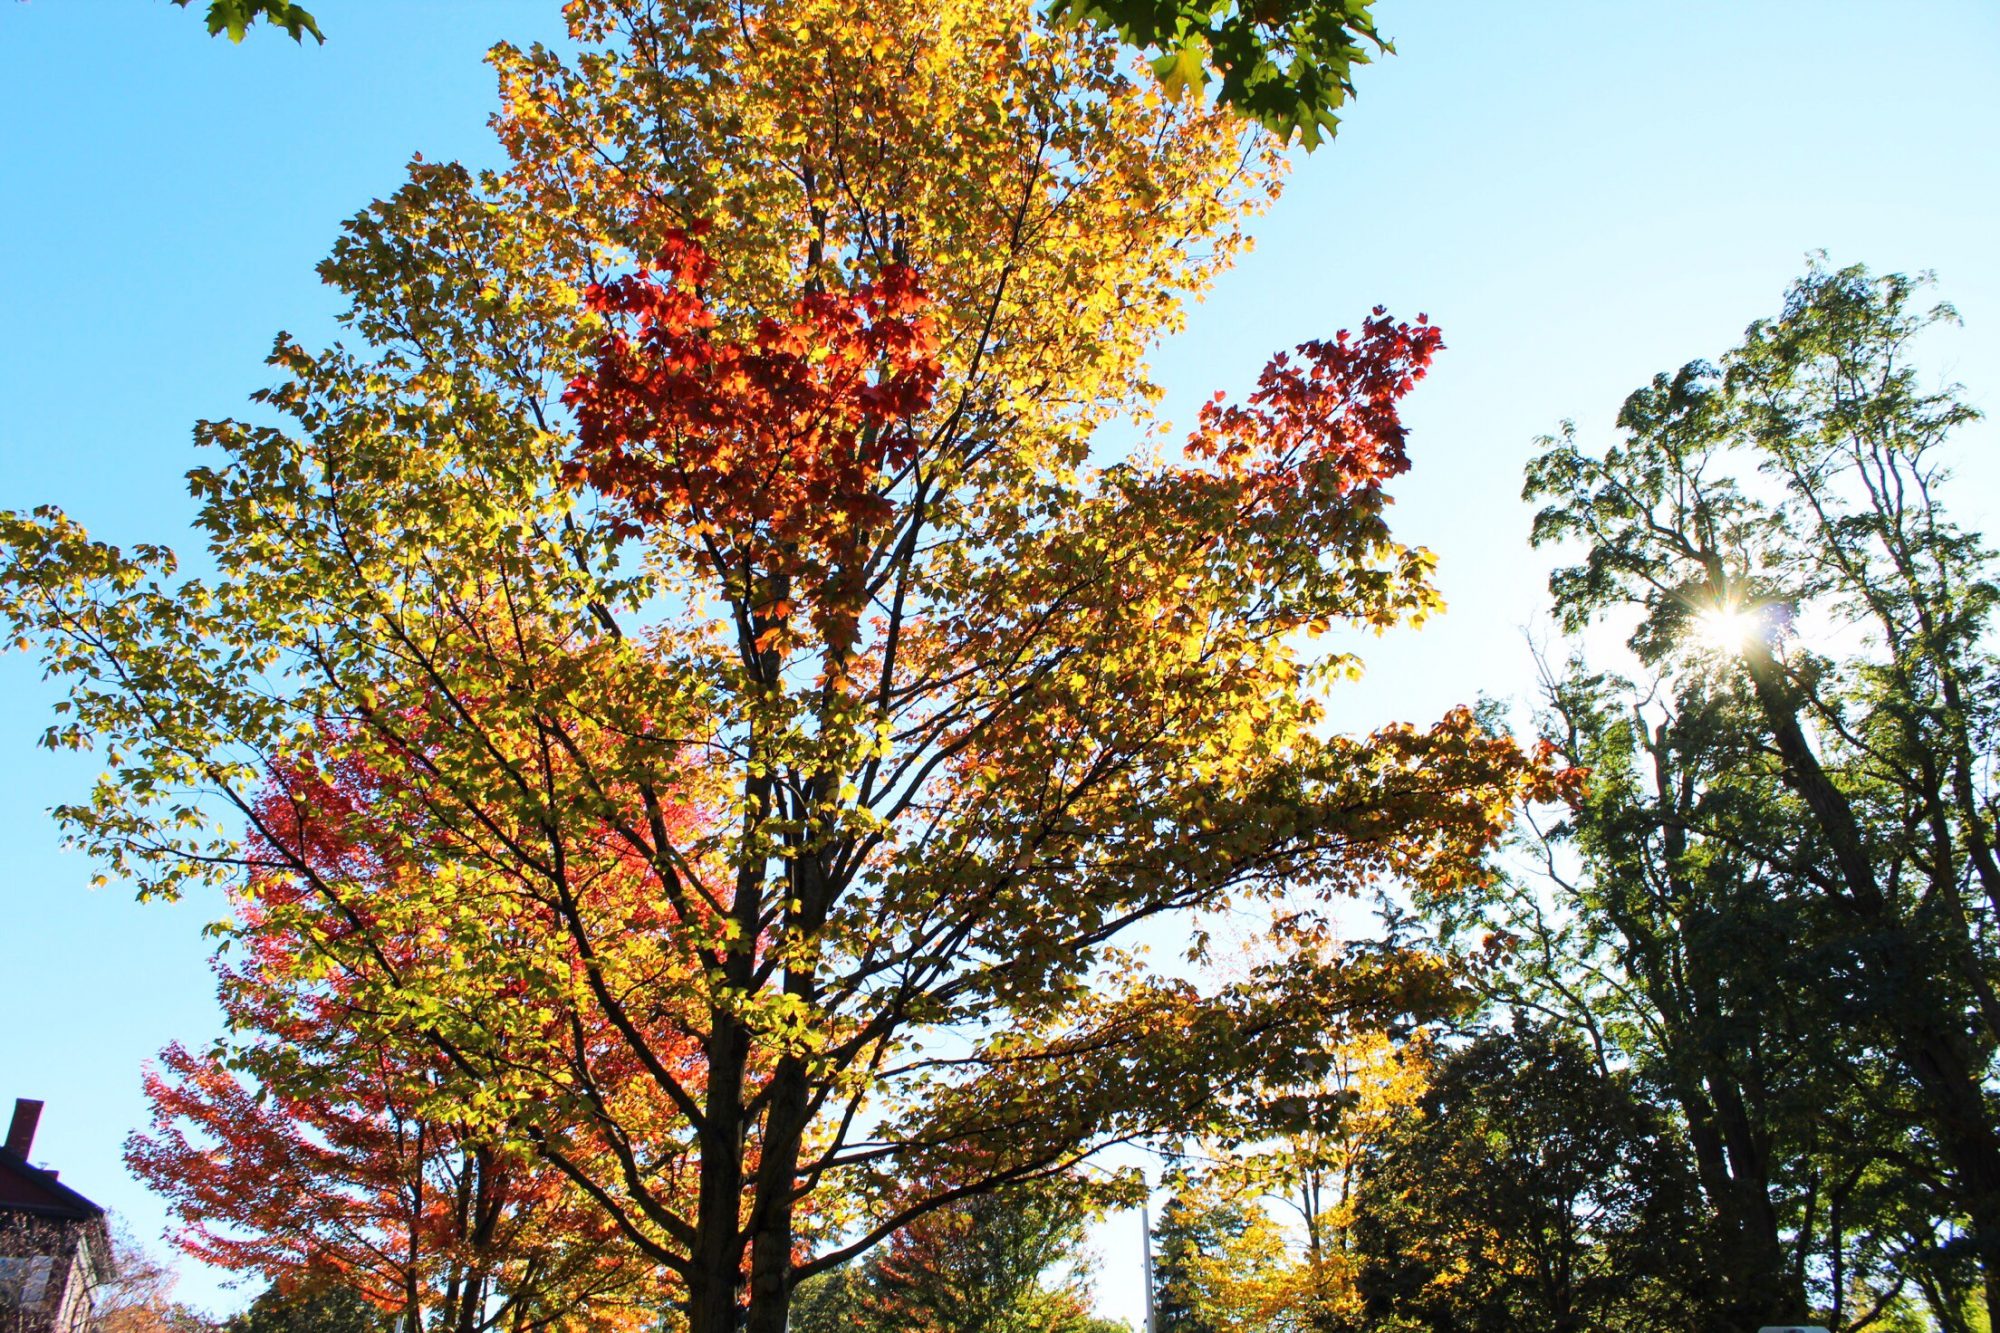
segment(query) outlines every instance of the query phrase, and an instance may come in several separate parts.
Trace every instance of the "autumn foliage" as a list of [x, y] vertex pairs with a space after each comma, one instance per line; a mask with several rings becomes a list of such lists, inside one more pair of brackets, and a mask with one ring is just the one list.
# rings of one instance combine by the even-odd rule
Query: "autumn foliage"
[[[385, 1029], [371, 1006], [441, 955], [462, 965], [466, 932], [441, 911], [411, 918], [410, 878], [428, 873], [439, 848], [415, 846], [376, 816], [386, 779], [349, 759], [328, 773], [291, 766], [258, 800], [260, 862], [236, 908], [236, 956], [216, 963], [232, 1044], [205, 1054], [170, 1045], [144, 1079], [153, 1128], [128, 1140], [126, 1159], [133, 1172], [166, 1199], [180, 1222], [172, 1238], [182, 1251], [224, 1270], [257, 1274], [286, 1290], [337, 1285], [386, 1313], [455, 1333], [502, 1327], [648, 1326], [671, 1294], [561, 1172], [493, 1125], [465, 1115], [435, 1094], [448, 1077], [446, 1052], [398, 1025]], [[477, 1008], [492, 1029], [509, 1031], [515, 1059], [545, 1060], [555, 1013], [528, 1002], [534, 950], [521, 947], [513, 974], [497, 973]], [[521, 943], [559, 939], [549, 914], [497, 895], [480, 909], [479, 931]], [[386, 929], [383, 916], [400, 909], [407, 914]], [[360, 954], [340, 949], [347, 941], [366, 941]]]
[[1488, 875], [1487, 856], [1518, 801], [1558, 790], [1552, 768], [1454, 710], [1436, 723], [1333, 733], [1327, 693], [1359, 665], [1313, 632], [1414, 622], [1438, 608], [1429, 554], [1390, 531], [1387, 488], [1410, 463], [1400, 407], [1440, 345], [1436, 329], [1387, 317], [1275, 359], [1246, 400], [1212, 402], [1187, 440], [1104, 457], [1100, 427], [1141, 414], [1156, 395], [1145, 358], [1243, 242], [1243, 221], [1277, 186], [1275, 146], [1214, 108], [1169, 100], [1103, 36], [960, 0], [765, 0], [749, 5], [583, 0], [569, 7], [581, 56], [500, 48], [502, 171], [417, 163], [406, 186], [353, 220], [321, 272], [348, 299], [352, 343], [318, 352], [281, 339], [262, 404], [286, 424], [207, 423], [217, 462], [190, 475], [217, 578], [181, 581], [160, 549], [118, 552], [56, 513], [5, 517], [4, 613], [74, 686], [55, 744], [106, 744], [118, 757], [88, 800], [63, 812], [87, 847], [158, 894], [219, 880], [255, 901], [234, 927], [277, 1007], [240, 1057], [319, 1136], [403, 1113], [390, 1103], [316, 1105], [343, 1050], [383, 1060], [385, 1090], [462, 1149], [490, 1148], [526, 1202], [557, 1176], [625, 1244], [667, 1273], [694, 1333], [782, 1333], [793, 1289], [960, 1199], [1064, 1175], [1105, 1146], [1198, 1130], [1273, 1052], [1300, 1052], [1302, 1080], [1327, 1017], [1325, 974], [1274, 973], [1257, 986], [1203, 986], [1151, 969], [1131, 932], [1150, 922], [1201, 960], [1215, 914], [1247, 911], [1309, 937], [1327, 898], [1401, 881], [1414, 893], [1452, 894]]
[[587, 288], [586, 307], [616, 321], [598, 348], [593, 372], [573, 381], [563, 399], [577, 414], [580, 427], [577, 471], [585, 481], [626, 504], [640, 525], [688, 515], [717, 537], [763, 539], [747, 556], [761, 559], [803, 545], [833, 556], [844, 538], [878, 527], [889, 515], [880, 482], [912, 462], [920, 442], [913, 419], [931, 405], [940, 375], [927, 298], [909, 266], [893, 263], [848, 293], [808, 292], [794, 303], [788, 319], [762, 318], [747, 344], [717, 335], [718, 318], [702, 294], [715, 275], [715, 262], [697, 239], [708, 227], [670, 228], [652, 271]]
[[1201, 410], [1198, 430], [1188, 444], [1190, 456], [1215, 461], [1230, 473], [1249, 472], [1287, 488], [1341, 498], [1358, 485], [1379, 484], [1404, 472], [1409, 465], [1398, 405], [1424, 375], [1442, 343], [1442, 333], [1420, 315], [1414, 324], [1394, 322], [1379, 305], [1364, 323], [1358, 339], [1343, 330], [1334, 339], [1309, 341], [1295, 349], [1300, 362], [1281, 352], [1265, 367], [1245, 405], [1231, 405], [1221, 392]]
[[[941, 373], [927, 298], [909, 265], [894, 262], [848, 292], [809, 291], [794, 302], [788, 319], [762, 318], [746, 342], [723, 336], [702, 291], [715, 278], [715, 261], [696, 238], [708, 227], [669, 228], [652, 270], [588, 288], [587, 308], [612, 320], [589, 373], [573, 380], [563, 398], [580, 422], [574, 476], [616, 500], [631, 517], [633, 533], [670, 521], [689, 539], [715, 545], [724, 559], [782, 580], [802, 579], [823, 634], [851, 639], [854, 598], [823, 585], [857, 566], [858, 549], [886, 524], [892, 511], [887, 485], [916, 458], [920, 440], [916, 417], [931, 406]], [[780, 625], [792, 611], [789, 588], [774, 584], [752, 610], [763, 621]]]

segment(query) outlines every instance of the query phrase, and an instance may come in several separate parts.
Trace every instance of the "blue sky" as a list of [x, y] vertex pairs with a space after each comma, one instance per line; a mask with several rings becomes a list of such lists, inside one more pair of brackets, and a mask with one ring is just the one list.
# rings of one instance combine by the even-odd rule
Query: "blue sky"
[[[1568, 416], [1601, 441], [1623, 395], [1655, 372], [1725, 350], [1749, 320], [1771, 312], [1813, 248], [1882, 270], [1933, 268], [1968, 324], [1932, 346], [1932, 364], [1991, 410], [2000, 404], [2000, 8], [1989, 3], [1689, 0], [1674, 4], [1378, 0], [1399, 55], [1367, 70], [1337, 144], [1300, 161], [1284, 199], [1257, 227], [1259, 244], [1159, 359], [1171, 415], [1185, 421], [1208, 391], [1243, 386], [1272, 350], [1355, 323], [1375, 303], [1437, 320], [1449, 347], [1410, 405], [1415, 467], [1393, 516], [1402, 535], [1436, 549], [1451, 612], [1422, 631], [1365, 644], [1371, 675], [1338, 700], [1344, 725], [1427, 718], [1478, 693], [1520, 694], [1529, 673], [1522, 631], [1539, 612], [1545, 561], [1525, 547], [1528, 512], [1514, 497], [1534, 439]], [[328, 45], [298, 49], [271, 29], [234, 48], [161, 0], [0, 0], [0, 507], [56, 502], [105, 538], [186, 545], [192, 422], [233, 412], [267, 377], [261, 360], [280, 327], [313, 342], [331, 336], [332, 304], [312, 273], [344, 217], [395, 186], [409, 155], [491, 162], [489, 43], [557, 36], [557, 0], [318, 0]], [[49, 1101], [36, 1156], [152, 1236], [163, 1213], [120, 1167], [120, 1141], [143, 1117], [139, 1064], [168, 1041], [206, 1042], [217, 1023], [200, 929], [216, 903], [138, 904], [118, 885], [92, 892], [83, 859], [60, 853], [47, 807], [83, 792], [90, 761], [36, 750], [52, 695], [25, 656], [0, 656], [0, 1109], [20, 1094]], [[2000, 465], [1991, 421], [1963, 437], [1960, 514], [2000, 528]], [[1136, 1219], [1107, 1226], [1106, 1308], [1136, 1315]], [[222, 1306], [241, 1300], [191, 1271], [184, 1294]]]

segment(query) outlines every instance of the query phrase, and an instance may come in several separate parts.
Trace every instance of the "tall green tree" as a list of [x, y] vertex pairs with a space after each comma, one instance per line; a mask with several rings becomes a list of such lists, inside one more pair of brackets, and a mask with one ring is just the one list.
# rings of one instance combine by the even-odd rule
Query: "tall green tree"
[[[1803, 1320], [1807, 1314], [1785, 1238], [1799, 1220], [1781, 1202], [1784, 1169], [1796, 1162], [1819, 1107], [1807, 1074], [1815, 1044], [1808, 978], [1827, 961], [1814, 953], [1813, 916], [1769, 855], [1797, 828], [1784, 802], [1769, 803], [1769, 782], [1737, 700], [1705, 689], [1699, 677], [1664, 709], [1650, 715], [1622, 683], [1578, 672], [1550, 689], [1548, 728], [1592, 777], [1570, 828], [1585, 865], [1563, 899], [1589, 940], [1580, 958], [1603, 963], [1615, 982], [1592, 986], [1589, 971], [1574, 978], [1619, 1055], [1636, 1063], [1680, 1110], [1704, 1195], [1716, 1220], [1713, 1258], [1724, 1319], [1755, 1324]], [[1559, 846], [1546, 862], [1551, 880], [1561, 877]]]
[[[1873, 1103], [1908, 1102], [1936, 1153], [1945, 1207], [1931, 1229], [1965, 1227], [1981, 1269], [1988, 1312], [2000, 1310], [2000, 1100], [1994, 1093], [1995, 1051], [2000, 1048], [2000, 863], [1995, 863], [1995, 755], [2000, 752], [2000, 685], [1990, 640], [1995, 564], [1979, 536], [1953, 525], [1944, 506], [1949, 441], [1976, 414], [1956, 388], [1927, 386], [1914, 361], [1915, 344], [1953, 312], [1921, 304], [1923, 282], [1817, 265], [1789, 291], [1782, 315], [1755, 323], [1719, 366], [1697, 361], [1631, 395], [1620, 416], [1625, 442], [1595, 455], [1565, 435], [1530, 467], [1526, 495], [1544, 502], [1534, 538], [1580, 545], [1582, 562], [1557, 571], [1551, 585], [1563, 624], [1573, 631], [1608, 613], [1637, 615], [1631, 646], [1649, 667], [1705, 653], [1752, 766], [1745, 776], [1762, 816], [1740, 828], [1740, 857], [1786, 879], [1836, 938], [1836, 1003], [1823, 1013], [1893, 1059], [1899, 1076]], [[1687, 819], [1653, 819], [1662, 837], [1685, 837]], [[1703, 830], [1721, 848], [1733, 831], [1718, 821]], [[1928, 1193], [1923, 1167], [1913, 1168], [1905, 1188]], [[1672, 852], [1661, 864], [1694, 864]]]

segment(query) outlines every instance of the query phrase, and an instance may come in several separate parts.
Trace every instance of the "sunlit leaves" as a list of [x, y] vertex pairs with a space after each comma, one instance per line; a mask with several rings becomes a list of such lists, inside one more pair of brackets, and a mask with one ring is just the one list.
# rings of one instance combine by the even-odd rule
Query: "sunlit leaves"
[[258, 420], [201, 427], [215, 461], [190, 475], [215, 579], [177, 582], [158, 552], [120, 555], [54, 515], [7, 517], [3, 613], [73, 685], [64, 737], [120, 756], [93, 805], [64, 812], [88, 847], [153, 890], [233, 876], [256, 894], [243, 939], [299, 942], [298, 987], [350, 986], [352, 1022], [437, 1071], [428, 1096], [465, 1126], [560, 1169], [721, 1328], [747, 1265], [765, 1329], [780, 1321], [788, 1266], [830, 1263], [960, 1192], [1060, 1172], [1103, 1143], [1161, 1134], [1211, 1115], [1266, 1033], [1277, 1051], [1323, 1016], [1325, 978], [1300, 972], [1220, 991], [1153, 976], [1125, 941], [1136, 923], [1359, 892], [1394, 879], [1440, 894], [1477, 882], [1516, 802], [1558, 790], [1551, 767], [1454, 712], [1434, 726], [1327, 735], [1322, 696], [1353, 663], [1312, 638], [1335, 624], [1386, 630], [1436, 607], [1429, 556], [1388, 531], [1386, 489], [1409, 463], [1399, 407], [1440, 344], [1434, 328], [1385, 316], [1275, 361], [1242, 405], [1211, 404], [1183, 451], [1094, 459], [1100, 425], [1145, 412], [1148, 352], [1241, 244], [1243, 220], [1275, 183], [1272, 141], [1194, 100], [1173, 101], [1090, 28], [1021, 31], [1021, 13], [953, 0], [773, 0], [753, 7], [584, 0], [570, 7], [580, 53], [500, 49], [502, 171], [415, 162], [406, 186], [353, 218], [321, 273], [346, 300], [351, 341], [317, 352], [281, 338]]

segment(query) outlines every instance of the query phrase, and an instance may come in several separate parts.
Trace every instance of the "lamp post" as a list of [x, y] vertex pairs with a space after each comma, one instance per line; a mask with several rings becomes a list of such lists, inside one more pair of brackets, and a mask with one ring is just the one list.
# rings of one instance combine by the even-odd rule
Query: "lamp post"
[[1144, 1295], [1145, 1303], [1145, 1333], [1158, 1333], [1158, 1327], [1155, 1297], [1153, 1256], [1151, 1238], [1149, 1207], [1147, 1202], [1142, 1201], [1141, 1210]]

